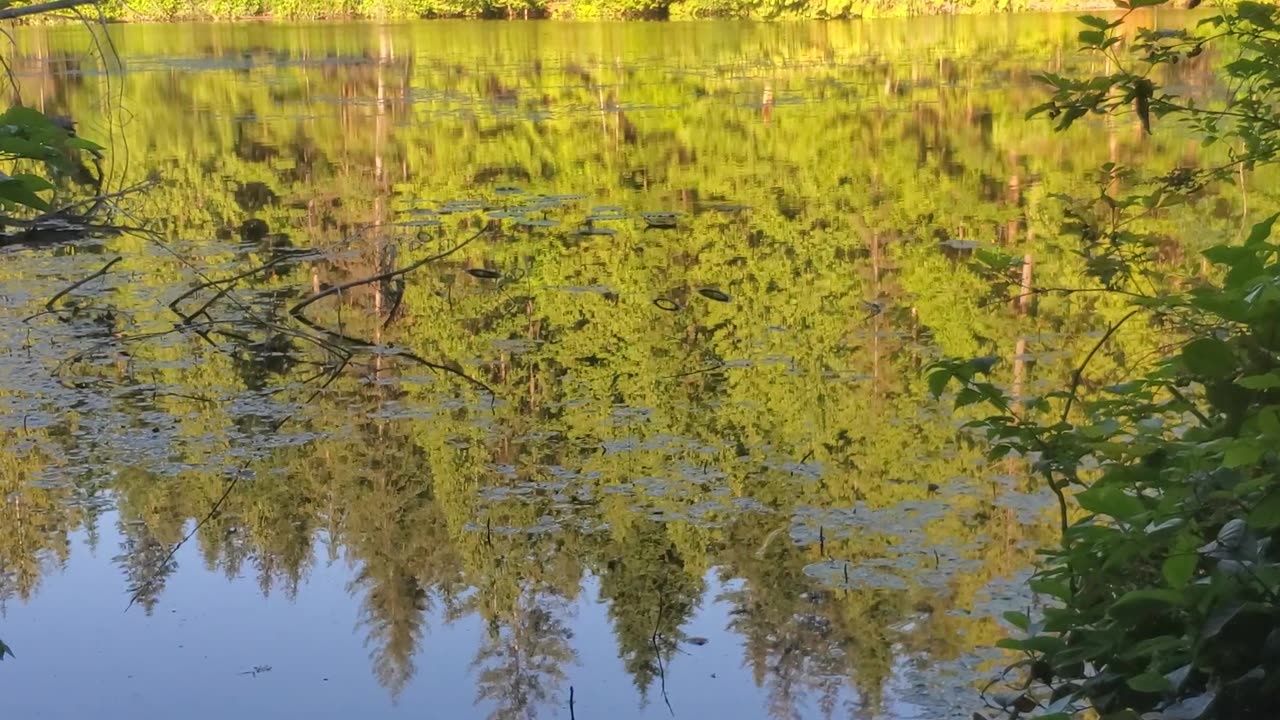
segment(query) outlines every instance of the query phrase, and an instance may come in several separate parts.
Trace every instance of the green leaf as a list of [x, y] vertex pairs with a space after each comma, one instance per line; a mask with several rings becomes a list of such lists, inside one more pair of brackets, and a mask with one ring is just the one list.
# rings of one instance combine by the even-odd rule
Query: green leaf
[[1099, 30], [1085, 30], [1078, 33], [1078, 40], [1087, 47], [1096, 47], [1100, 45], [1105, 41], [1106, 37], [1105, 33]]
[[1025, 639], [1007, 638], [1002, 638], [995, 643], [996, 647], [1004, 649], [1013, 650], [1024, 652], [1028, 650], [1025, 644]]
[[1096, 484], [1087, 490], [1076, 495], [1077, 502], [1085, 509], [1093, 513], [1107, 515], [1118, 519], [1129, 520], [1146, 509], [1141, 500], [1124, 492], [1121, 488], [1111, 485]]
[[23, 183], [26, 187], [34, 192], [46, 191], [54, 189], [54, 185], [45, 178], [35, 175], [23, 173], [14, 175], [13, 178]]
[[928, 377], [928, 385], [930, 393], [934, 398], [940, 397], [950, 379], [951, 381], [952, 375], [950, 371], [943, 369], [932, 372]]
[[1003, 614], [1003, 618], [1015, 627], [1026, 632], [1030, 625], [1030, 621], [1026, 613], [1018, 611], [1008, 611]]
[[1107, 30], [1117, 25], [1101, 17], [1089, 15], [1085, 15], [1078, 18], [1079, 22], [1089, 27], [1101, 30]]
[[1249, 513], [1246, 521], [1251, 528], [1262, 530], [1270, 530], [1280, 526], [1280, 491], [1272, 491], [1259, 502]]
[[1223, 466], [1231, 468], [1237, 468], [1251, 466], [1257, 463], [1262, 457], [1265, 452], [1266, 448], [1250, 439], [1241, 439], [1233, 442], [1226, 450], [1223, 457]]
[[1163, 578], [1171, 589], [1180, 589], [1186, 586], [1195, 573], [1199, 559], [1198, 555], [1194, 552], [1194, 545], [1189, 545], [1185, 550], [1175, 545], [1174, 551], [1163, 561], [1161, 569]]
[[1183, 347], [1181, 355], [1183, 363], [1191, 372], [1202, 377], [1215, 378], [1228, 377], [1235, 369], [1235, 356], [1230, 346], [1222, 340], [1207, 337], [1195, 340]]
[[1254, 630], [1265, 633], [1269, 630], [1271, 610], [1269, 605], [1257, 602], [1230, 602], [1215, 609], [1206, 620], [1201, 629], [1200, 641], [1204, 644], [1215, 639], [1229, 626], [1241, 623], [1252, 623]]
[[1257, 245], [1266, 241], [1270, 236], [1273, 226], [1280, 214], [1277, 213], [1256, 224], [1252, 228], [1249, 236], [1245, 242], [1247, 246]]
[[1270, 438], [1280, 438], [1280, 407], [1274, 406], [1269, 406], [1258, 412], [1257, 416], [1258, 428], [1265, 435]]
[[1138, 621], [1180, 606], [1182, 602], [1182, 593], [1173, 590], [1162, 589], [1131, 590], [1110, 606], [1107, 611], [1108, 615], [1123, 622]]
[[1035, 592], [1039, 594], [1057, 598], [1064, 601], [1069, 600], [1072, 595], [1070, 586], [1065, 582], [1043, 578], [1033, 578], [1029, 584], [1031, 589]]
[[99, 152], [103, 150], [103, 146], [83, 138], [77, 137], [71, 137], [66, 142], [67, 146], [74, 148], [91, 152]]
[[1166, 635], [1145, 640], [1121, 653], [1121, 658], [1127, 660], [1133, 660], [1150, 657], [1157, 654], [1162, 655], [1172, 650], [1184, 650], [1188, 643], [1184, 638]]
[[1257, 390], [1262, 390], [1280, 387], [1280, 372], [1274, 371], [1266, 374], [1249, 376], [1237, 379], [1236, 383], [1246, 388]]
[[49, 204], [37, 195], [20, 179], [10, 177], [0, 178], [0, 199], [38, 210], [49, 210]]
[[1169, 682], [1163, 675], [1152, 671], [1148, 671], [1136, 676], [1128, 679], [1127, 683], [1130, 688], [1138, 692], [1145, 693], [1162, 693], [1171, 690], [1172, 688]]

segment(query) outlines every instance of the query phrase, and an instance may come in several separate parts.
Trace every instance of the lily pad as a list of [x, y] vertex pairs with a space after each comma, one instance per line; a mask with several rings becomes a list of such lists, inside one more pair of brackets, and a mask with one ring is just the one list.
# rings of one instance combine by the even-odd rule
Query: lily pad
[[485, 268], [470, 268], [465, 271], [474, 277], [482, 279], [498, 279], [502, 277], [502, 273], [497, 271]]

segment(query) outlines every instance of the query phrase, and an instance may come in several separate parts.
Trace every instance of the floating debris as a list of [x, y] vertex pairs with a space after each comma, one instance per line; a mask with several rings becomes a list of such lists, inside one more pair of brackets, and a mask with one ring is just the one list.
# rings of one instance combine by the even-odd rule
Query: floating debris
[[671, 212], [647, 212], [640, 215], [649, 228], [662, 229], [676, 228], [678, 224], [679, 214]]
[[625, 209], [619, 206], [594, 206], [586, 219], [588, 222], [611, 221], [618, 221], [627, 219], [627, 215]]
[[749, 211], [751, 208], [746, 205], [730, 203], [720, 203], [705, 206], [707, 210], [729, 214]]
[[727, 303], [731, 301], [731, 296], [715, 288], [700, 288], [698, 291], [700, 295], [714, 301]]
[[601, 228], [585, 225], [578, 228], [574, 231], [574, 235], [587, 236], [611, 236], [616, 235], [617, 230], [609, 228]]

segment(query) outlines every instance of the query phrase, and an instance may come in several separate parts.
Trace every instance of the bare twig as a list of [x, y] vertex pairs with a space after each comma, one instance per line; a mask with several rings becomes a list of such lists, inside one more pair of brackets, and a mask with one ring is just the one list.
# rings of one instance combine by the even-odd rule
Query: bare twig
[[490, 386], [483, 382], [470, 376], [458, 369], [447, 365], [431, 362], [412, 352], [398, 347], [391, 347], [383, 348], [373, 343], [334, 331], [319, 324], [307, 318], [303, 315], [297, 315], [296, 319], [311, 329], [324, 334], [332, 339], [366, 349], [382, 350], [390, 354], [407, 358], [433, 370], [453, 375], [483, 390], [489, 394], [492, 402], [496, 402], [497, 394]]
[[112, 266], [121, 261], [123, 257], [117, 256], [105, 264], [102, 268], [58, 292], [47, 301], [45, 305], [46, 310], [52, 311], [55, 304], [63, 297], [77, 288], [93, 280], [106, 274]]
[[1132, 317], [1141, 312], [1145, 308], [1136, 308], [1128, 313], [1110, 327], [1093, 347], [1079, 367], [1073, 373], [1072, 382], [1060, 422], [1066, 422], [1074, 402], [1077, 398], [1077, 390], [1087, 367], [1093, 358], [1102, 347], [1119, 328]]
[[11, 7], [0, 10], [0, 20], [7, 20], [71, 8], [91, 3], [96, 0], [54, 0], [50, 2], [20, 7]]
[[400, 269], [385, 272], [331, 287], [310, 296], [296, 304], [288, 311], [295, 317], [299, 316], [306, 307], [319, 300], [342, 292], [351, 288], [371, 283], [384, 281], [407, 274], [425, 265], [449, 256], [458, 251], [486, 233], [491, 229], [488, 225], [475, 234], [446, 251], [414, 262]]
[[[196, 523], [194, 527], [172, 546], [163, 559], [156, 567], [161, 569], [168, 565], [178, 551], [182, 547], [216, 516], [243, 476], [252, 462], [252, 458], [245, 460], [237, 469], [224, 490], [205, 515]], [[306, 399], [299, 407], [305, 407], [330, 385], [340, 375], [346, 364], [346, 360], [329, 374], [329, 378]], [[155, 574], [138, 585], [133, 593], [125, 610], [127, 612], [152, 585], [156, 579]], [[291, 413], [278, 420], [270, 426], [270, 432], [277, 431], [293, 418], [295, 413]]]
[[674, 711], [669, 700], [666, 688], [665, 677], [665, 671], [661, 655], [661, 649], [659, 643], [659, 633], [664, 605], [660, 599], [654, 630], [651, 639], [655, 654], [660, 680], [660, 690], [665, 704], [671, 716], [674, 717]]
[[[261, 272], [287, 259], [293, 259], [289, 256], [281, 256], [232, 276], [225, 278], [213, 280], [206, 280], [191, 288], [173, 299], [167, 306], [186, 321], [198, 316], [214, 302], [230, 291], [234, 282]], [[177, 306], [184, 300], [205, 288], [226, 284], [214, 298], [207, 302], [198, 310], [188, 315], [180, 311]]]

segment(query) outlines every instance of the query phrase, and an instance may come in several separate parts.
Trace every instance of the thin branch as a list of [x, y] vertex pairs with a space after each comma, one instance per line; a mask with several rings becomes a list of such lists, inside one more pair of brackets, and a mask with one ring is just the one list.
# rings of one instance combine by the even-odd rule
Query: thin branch
[[95, 2], [95, 0], [54, 0], [51, 2], [15, 8], [11, 7], [0, 10], [0, 20], [8, 20], [70, 8]]
[[407, 274], [425, 265], [449, 256], [458, 251], [486, 233], [490, 230], [490, 226], [486, 226], [463, 242], [444, 252], [414, 262], [400, 269], [385, 272], [364, 278], [355, 280], [325, 289], [306, 298], [293, 306], [289, 311], [291, 315], [298, 317], [306, 307], [321, 299], [340, 293], [351, 288], [371, 283], [384, 281]]
[[97, 271], [65, 288], [57, 293], [48, 300], [45, 305], [46, 310], [52, 311], [55, 304], [63, 297], [77, 288], [93, 280], [106, 274], [112, 266], [121, 261], [123, 257], [117, 256], [108, 262], [101, 268]]
[[664, 605], [660, 599], [654, 630], [651, 639], [652, 644], [655, 651], [655, 656], [658, 667], [660, 682], [660, 690], [665, 704], [671, 716], [675, 716], [674, 711], [669, 700], [666, 688], [665, 677], [665, 671], [661, 655], [661, 651], [658, 639]]
[[410, 351], [396, 347], [383, 348], [371, 342], [337, 332], [323, 326], [302, 315], [297, 315], [296, 319], [304, 325], [333, 339], [348, 343], [364, 349], [383, 350], [392, 355], [404, 357], [433, 370], [453, 375], [483, 390], [490, 395], [491, 403], [496, 403], [497, 394], [489, 385], [468, 375], [459, 369], [446, 365], [429, 361]]
[[225, 287], [211, 300], [195, 312], [188, 315], [180, 311], [177, 306], [184, 300], [205, 288], [234, 282], [261, 272], [287, 259], [295, 259], [291, 256], [281, 255], [263, 264], [229, 277], [215, 280], [205, 280], [176, 297], [167, 306], [186, 321], [197, 316], [210, 305], [230, 291], [232, 284]]
[[1118, 321], [1110, 326], [1106, 332], [1092, 348], [1082, 363], [1073, 373], [1072, 382], [1060, 422], [1065, 423], [1077, 397], [1077, 391], [1085, 370], [1093, 358], [1101, 348], [1120, 327], [1131, 318], [1141, 312], [1144, 308], [1136, 308], [1128, 313]]
[[[222, 493], [209, 510], [188, 533], [172, 546], [157, 567], [162, 569], [169, 564], [179, 550], [217, 515], [221, 508], [244, 475], [252, 461], [251, 457], [240, 465]], [[344, 362], [333, 370], [326, 381], [298, 406], [305, 407], [323, 391], [328, 388], [346, 366], [347, 362]], [[125, 610], [126, 613], [148, 589], [154, 582], [157, 576], [153, 575], [139, 585], [132, 595]], [[296, 411], [274, 422], [269, 432], [277, 431], [293, 418]]]

